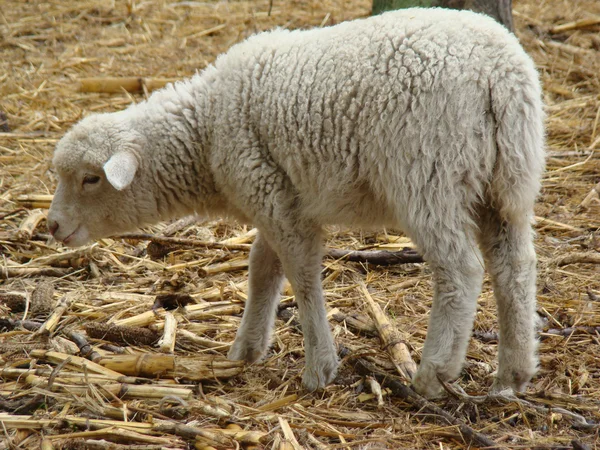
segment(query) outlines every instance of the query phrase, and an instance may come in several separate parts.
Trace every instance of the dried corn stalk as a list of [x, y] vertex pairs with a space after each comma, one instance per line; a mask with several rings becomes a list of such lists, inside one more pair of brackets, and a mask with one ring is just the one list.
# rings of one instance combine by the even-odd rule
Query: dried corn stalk
[[374, 320], [382, 342], [399, 374], [404, 377], [407, 381], [411, 380], [417, 369], [416, 363], [413, 361], [409, 351], [400, 334], [387, 317], [372, 297], [362, 280], [359, 285], [367, 304], [370, 313]]
[[244, 363], [240, 361], [230, 361], [220, 355], [199, 355], [192, 357], [180, 357], [171, 355], [149, 354], [137, 354], [133, 355], [113, 355], [102, 358], [99, 362], [102, 367], [124, 374], [134, 376], [173, 378], [181, 378], [194, 381], [228, 378], [238, 375], [242, 370]]
[[31, 239], [35, 230], [41, 221], [46, 219], [46, 213], [40, 209], [36, 209], [31, 211], [27, 217], [23, 220], [16, 232], [15, 239], [21, 242], [25, 242]]
[[83, 92], [117, 93], [125, 90], [129, 92], [149, 92], [163, 87], [167, 84], [176, 81], [176, 79], [151, 79], [139, 77], [93, 77], [89, 78], [83, 78], [79, 80], [80, 85], [79, 90]]
[[174, 315], [170, 312], [166, 312], [163, 333], [162, 337], [157, 344], [160, 352], [167, 353], [173, 353], [175, 346], [176, 337], [177, 331], [177, 321]]

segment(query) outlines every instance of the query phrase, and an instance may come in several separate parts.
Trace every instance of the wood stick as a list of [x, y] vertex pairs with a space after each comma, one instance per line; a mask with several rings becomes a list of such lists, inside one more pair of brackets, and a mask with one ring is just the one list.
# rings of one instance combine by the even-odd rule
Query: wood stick
[[24, 208], [17, 208], [17, 209], [4, 213], [0, 214], [0, 220], [3, 220], [8, 218], [14, 215], [18, 214], [22, 212], [26, 212], [28, 210]]
[[82, 335], [73, 331], [69, 331], [64, 333], [67, 337], [77, 345], [79, 349], [82, 356], [95, 362], [100, 359], [100, 354], [94, 350], [85, 337]]
[[[594, 335], [600, 334], [600, 326], [572, 326], [574, 327], [558, 328], [552, 328], [545, 331], [540, 331], [539, 336], [539, 340], [544, 340], [554, 336], [569, 337], [573, 335]], [[473, 331], [473, 337], [485, 343], [496, 342], [500, 341], [498, 332], [493, 331], [487, 332]]]
[[[121, 425], [117, 428], [102, 427], [107, 429], [101, 429], [93, 431], [72, 432], [59, 435], [49, 435], [48, 438], [54, 440], [62, 439], [91, 438], [106, 438], [107, 440], [125, 443], [136, 442], [144, 442], [150, 444], [162, 443], [163, 446], [169, 446], [173, 445], [179, 448], [184, 448], [181, 439], [174, 443], [174, 438], [170, 437], [169, 438], [143, 434], [137, 431], [133, 431], [127, 426]], [[66, 422], [72, 423], [71, 419]], [[128, 425], [134, 422], [127, 422]], [[84, 423], [79, 426], [85, 426]]]
[[[519, 397], [510, 391], [501, 391], [497, 393], [490, 393], [489, 395], [473, 396], [467, 394], [460, 388], [457, 389], [447, 382], [440, 380], [445, 390], [454, 397], [471, 404], [483, 404], [491, 400], [504, 404], [517, 403], [521, 408], [521, 412], [525, 408], [529, 408], [541, 413], [547, 413], [549, 404], [540, 405]], [[573, 421], [573, 426], [577, 429], [593, 430], [598, 428], [598, 424], [588, 422], [585, 417], [577, 413], [575, 413], [564, 408], [552, 405], [551, 408], [552, 411], [569, 417]]]
[[25, 277], [37, 277], [44, 276], [61, 278], [68, 275], [73, 272], [73, 269], [55, 268], [45, 268], [23, 267], [0, 267], [0, 279], [7, 279]]
[[172, 236], [176, 233], [192, 225], [202, 221], [202, 218], [196, 214], [194, 214], [187, 216], [183, 217], [168, 225], [164, 228], [162, 232], [163, 236]]
[[229, 409], [224, 408], [223, 405], [216, 405], [206, 402], [197, 400], [189, 405], [193, 410], [197, 410], [203, 414], [206, 415], [218, 418], [218, 419], [231, 418], [234, 409], [230, 407]]
[[[112, 396], [125, 399], [161, 399], [169, 396], [184, 399], [189, 399], [193, 398], [193, 389], [184, 387], [149, 384], [135, 385], [137, 384], [116, 383], [112, 380], [100, 381], [96, 380], [95, 384], [97, 388], [102, 390]], [[25, 377], [25, 381], [32, 386], [42, 388], [56, 392], [63, 392], [81, 396], [85, 396], [89, 389], [89, 383], [84, 381], [84, 383], [77, 385], [57, 382], [52, 386], [49, 379], [30, 374]]]
[[57, 424], [58, 424], [58, 419], [42, 419], [27, 415], [18, 415], [0, 412], [0, 422], [8, 429], [39, 429]]
[[56, 253], [51, 255], [43, 256], [35, 259], [31, 261], [37, 265], [79, 268], [87, 265], [98, 249], [97, 246], [92, 246], [81, 249], [78, 249], [69, 251]]
[[258, 233], [258, 229], [252, 227], [249, 231], [242, 235], [222, 240], [220, 242], [224, 244], [246, 244], [253, 241]]
[[247, 280], [237, 283], [232, 283], [228, 285], [223, 289], [219, 287], [213, 287], [200, 292], [198, 295], [202, 300], [212, 301], [220, 298], [224, 292], [236, 292], [243, 291], [247, 290]]
[[[123, 431], [130, 432], [144, 433], [146, 435], [153, 431], [153, 424], [142, 422], [127, 422], [112, 420], [85, 418], [85, 417], [67, 416], [63, 418], [41, 419], [28, 415], [16, 415], [0, 412], [0, 420], [7, 429], [36, 429], [60, 425], [61, 423], [66, 421], [69, 424], [78, 426], [87, 427], [98, 430], [109, 428], [117, 427]], [[71, 434], [65, 434], [63, 435], [52, 435], [48, 437], [54, 440], [69, 437], [76, 437]]]
[[153, 398], [162, 399], [169, 396], [185, 399], [185, 400], [193, 398], [194, 394], [193, 389], [184, 387], [149, 384], [141, 385], [121, 384], [121, 388], [118, 392], [125, 398]]
[[99, 440], [95, 439], [89, 439], [85, 440], [84, 447], [90, 450], [168, 450], [172, 447], [166, 447], [160, 444], [155, 445], [151, 444], [130, 445], [126, 444], [116, 444], [116, 443], [107, 441], [103, 439]]
[[296, 438], [289, 424], [286, 419], [281, 416], [278, 416], [278, 420], [282, 431], [284, 436], [285, 442], [290, 445], [292, 449], [297, 450], [302, 450], [303, 448], [299, 443]]
[[[596, 52], [592, 49], [586, 49], [578, 46], [555, 41], [551, 40], [547, 40], [543, 41], [538, 40], [537, 43], [543, 48], [548, 47], [556, 49], [570, 56], [574, 56], [576, 61], [581, 62], [585, 60], [585, 58], [594, 57]], [[585, 69], [580, 65], [577, 70], [587, 75], [591, 75], [593, 72], [590, 70]]]
[[[366, 262], [377, 265], [387, 265], [424, 262], [423, 257], [412, 249], [392, 252], [383, 250], [379, 251], [363, 251], [334, 249], [330, 249], [326, 252], [326, 256], [333, 259], [342, 259], [357, 262]], [[184, 238], [166, 237], [162, 237], [149, 234], [137, 233], [128, 233], [115, 236], [112, 238], [130, 240], [147, 240], [164, 245], [175, 245], [191, 247], [203, 247], [217, 249], [222, 249], [236, 251], [250, 251], [251, 245], [247, 244], [231, 243], [227, 240], [220, 242], [211, 242]], [[209, 270], [205, 273], [214, 273]]]
[[224, 435], [233, 439], [241, 444], [246, 445], [259, 444], [263, 443], [265, 438], [269, 433], [264, 432], [248, 430], [244, 430], [237, 426], [237, 428], [230, 425], [224, 429], [208, 429], [205, 431], [220, 433]]
[[225, 342], [220, 342], [205, 338], [201, 337], [194, 333], [184, 329], [180, 329], [182, 330], [178, 330], [178, 338], [182, 338], [196, 345], [206, 348], [216, 348], [225, 350], [231, 348], [232, 342], [229, 343]]
[[583, 232], [582, 229], [546, 218], [535, 216], [536, 223], [535, 226], [539, 228], [548, 228], [562, 230], [560, 229], [579, 232]]
[[[63, 383], [87, 384], [88, 383], [104, 383], [116, 381], [120, 383], [133, 384], [148, 380], [127, 376], [122, 376], [116, 379], [114, 377], [101, 374], [92, 373], [70, 372], [63, 371], [57, 376], [56, 380]], [[31, 374], [38, 377], [49, 377], [52, 373], [51, 369], [40, 367], [33, 369], [22, 369], [9, 367], [0, 368], [0, 376], [9, 379], [24, 379]]]
[[600, 181], [587, 195], [577, 208], [580, 209], [587, 209], [593, 201], [597, 201], [600, 200]]
[[366, 376], [366, 381], [372, 393], [377, 399], [378, 404], [378, 408], [382, 408], [384, 406], [383, 395], [382, 391], [381, 386], [373, 377], [368, 376], [367, 378]]
[[223, 23], [207, 29], [197, 32], [194, 33], [185, 37], [185, 39], [189, 39], [201, 37], [212, 34], [223, 29], [227, 27], [227, 23]]
[[189, 320], [197, 320], [219, 316], [224, 316], [239, 315], [243, 309], [238, 305], [228, 304], [230, 305], [221, 306], [212, 308], [208, 308], [198, 311], [193, 311], [187, 312], [187, 307], [185, 317]]
[[36, 333], [36, 335], [41, 336], [48, 336], [55, 330], [59, 323], [62, 316], [66, 313], [70, 306], [71, 302], [69, 293], [60, 299], [52, 314], [40, 328]]
[[430, 414], [440, 417], [446, 422], [457, 427], [467, 446], [473, 445], [483, 447], [490, 450], [504, 448], [497, 443], [483, 434], [478, 432], [443, 409], [418, 394], [395, 377], [387, 373], [382, 373], [374, 366], [362, 358], [358, 358], [352, 359], [349, 350], [343, 348], [341, 353], [344, 358], [349, 357], [351, 363], [360, 375], [374, 377], [381, 385], [390, 389], [394, 395], [409, 403], [412, 407], [422, 413]]
[[298, 398], [298, 394], [291, 394], [291, 395], [284, 397], [278, 399], [270, 403], [261, 406], [257, 408], [259, 410], [263, 412], [273, 411], [280, 408], [296, 402]]
[[116, 380], [124, 375], [101, 365], [85, 359], [86, 358], [79, 357], [58, 352], [42, 350], [32, 350], [31, 356], [56, 364], [60, 363], [66, 359], [71, 358], [69, 365], [84, 371], [86, 370], [93, 373], [102, 374], [111, 377]]
[[[235, 315], [241, 313], [241, 307], [227, 302], [212, 302], [210, 303], [202, 303], [184, 307], [179, 309], [175, 314], [175, 318], [184, 317], [189, 320], [196, 320], [211, 317], [226, 315]], [[127, 318], [117, 320], [114, 324], [119, 326], [144, 327], [164, 319], [166, 312], [165, 308], [158, 308]]]
[[79, 79], [79, 91], [84, 92], [111, 93], [118, 93], [124, 90], [131, 93], [157, 90], [163, 87], [167, 84], [177, 81], [177, 79], [171, 78], [160, 78], [124, 77], [91, 77], [89, 78], [83, 78]]
[[144, 327], [149, 325], [159, 319], [164, 317], [166, 311], [162, 308], [157, 308], [157, 309], [148, 311], [128, 318], [120, 319], [114, 322], [114, 325], [122, 327]]
[[356, 262], [363, 262], [383, 266], [412, 263], [420, 263], [424, 262], [423, 257], [412, 249], [407, 249], [400, 251], [396, 251], [392, 252], [383, 250], [375, 251], [363, 251], [351, 250], [329, 249], [326, 254], [327, 257], [334, 259], [341, 259]]
[[572, 264], [580, 263], [589, 264], [600, 264], [600, 252], [591, 253], [593, 252], [586, 253], [582, 252], [575, 252], [565, 256], [557, 258], [552, 262], [560, 267], [565, 265]]
[[35, 209], [22, 221], [18, 229], [15, 234], [15, 238], [17, 241], [24, 242], [30, 240], [35, 230], [41, 221], [46, 218], [46, 213], [40, 209]]
[[227, 262], [205, 266], [199, 269], [199, 274], [203, 276], [207, 276], [212, 275], [219, 273], [236, 271], [248, 269], [249, 263], [249, 259], [242, 259], [238, 260], [228, 261]]
[[[51, 132], [45, 131], [33, 131], [31, 132], [21, 132], [23, 133], [15, 132], [0, 132], [0, 139], [37, 139], [46, 137], [51, 135]], [[59, 139], [44, 139], [47, 140], [56, 142]]]
[[154, 431], [172, 434], [183, 437], [185, 439], [196, 439], [195, 448], [239, 448], [240, 444], [245, 446], [252, 445], [258, 445], [264, 442], [267, 433], [256, 431], [245, 431], [240, 429], [222, 428], [201, 428], [167, 422], [154, 426]]
[[574, 439], [574, 440], [571, 441], [571, 443], [573, 450], [592, 450], [592, 447], [589, 446], [585, 444], [584, 443]]
[[192, 440], [198, 437], [205, 437], [209, 439], [216, 437], [216, 440], [221, 444], [227, 444], [232, 445], [232, 442], [223, 437], [221, 440], [218, 436], [206, 435], [205, 430], [192, 426], [170, 422], [158, 422], [153, 427], [153, 431], [157, 432], [177, 435], [187, 440]]
[[332, 318], [338, 322], [345, 322], [348, 327], [354, 332], [363, 333], [368, 336], [375, 337], [379, 336], [375, 323], [371, 319], [371, 318], [365, 315], [357, 313], [349, 314], [337, 313], [333, 314]]
[[544, 340], [545, 339], [551, 336], [556, 336], [569, 337], [572, 335], [583, 335], [587, 334], [592, 335], [596, 335], [600, 333], [600, 326], [575, 326], [559, 329], [549, 329], [545, 331], [540, 332], [540, 339]]
[[556, 34], [577, 29], [591, 27], [596, 25], [600, 25], [600, 16], [595, 18], [583, 19], [581, 20], [570, 22], [552, 27], [549, 31], [553, 34]]
[[417, 370], [417, 365], [413, 360], [407, 347], [398, 331], [389, 320], [385, 314], [374, 300], [368, 290], [362, 279], [358, 285], [363, 294], [371, 316], [375, 323], [384, 348], [388, 353], [399, 374], [407, 381], [411, 380]]
[[164, 422], [154, 425], [153, 430], [156, 432], [172, 434], [179, 436], [187, 440], [193, 439], [197, 441], [196, 444], [207, 445], [216, 445], [220, 447], [231, 448], [236, 448], [234, 440], [235, 440], [223, 433], [224, 430], [206, 429], [170, 422]]
[[29, 320], [18, 320], [7, 318], [0, 318], [0, 329], [5, 328], [3, 329], [10, 330], [15, 329], [21, 327], [29, 331], [37, 331], [41, 327], [42, 323]]
[[146, 240], [159, 243], [165, 245], [173, 244], [186, 247], [203, 247], [213, 249], [218, 249], [244, 251], [249, 251], [252, 245], [244, 244], [231, 244], [215, 242], [203, 241], [194, 239], [170, 237], [164, 237], [141, 233], [128, 233], [126, 234], [121, 234], [113, 236], [113, 239], [136, 240]]
[[53, 195], [41, 194], [29, 194], [25, 195], [18, 195], [15, 201], [24, 207], [29, 209], [40, 208], [45, 209], [49, 209], [51, 202], [53, 198]]
[[174, 315], [170, 312], [166, 312], [165, 317], [163, 333], [162, 338], [158, 341], [157, 345], [160, 352], [165, 353], [173, 353], [175, 346], [177, 331], [177, 321]]
[[108, 355], [100, 360], [99, 364], [112, 371], [132, 376], [141, 376], [154, 378], [158, 376], [165, 378], [181, 378], [193, 381], [209, 380], [233, 377], [241, 373], [244, 365], [243, 361], [230, 361], [220, 355], [197, 355], [193, 357], [181, 357], [172, 355], [152, 354], [136, 354], [132, 355]]

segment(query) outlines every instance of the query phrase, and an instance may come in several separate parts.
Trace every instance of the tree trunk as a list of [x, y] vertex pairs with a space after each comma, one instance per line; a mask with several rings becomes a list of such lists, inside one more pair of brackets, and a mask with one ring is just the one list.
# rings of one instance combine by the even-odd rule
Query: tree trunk
[[512, 0], [373, 0], [373, 5], [372, 12], [374, 15], [389, 10], [413, 7], [442, 7], [456, 9], [468, 9], [489, 15], [502, 24], [511, 31], [514, 31], [512, 17]]
[[405, 8], [414, 7], [430, 7], [439, 5], [439, 0], [373, 0], [372, 14], [375, 15], [386, 11]]

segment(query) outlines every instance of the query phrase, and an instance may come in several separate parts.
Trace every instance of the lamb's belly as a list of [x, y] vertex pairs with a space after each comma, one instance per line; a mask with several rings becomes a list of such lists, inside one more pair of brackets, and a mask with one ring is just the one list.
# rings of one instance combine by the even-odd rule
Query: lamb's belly
[[302, 196], [302, 208], [306, 215], [321, 225], [341, 225], [365, 228], [375, 228], [398, 225], [395, 213], [380, 200], [376, 199], [373, 195], [367, 195], [363, 192], [358, 191], [348, 191], [340, 192], [323, 190], [319, 192], [313, 191]]

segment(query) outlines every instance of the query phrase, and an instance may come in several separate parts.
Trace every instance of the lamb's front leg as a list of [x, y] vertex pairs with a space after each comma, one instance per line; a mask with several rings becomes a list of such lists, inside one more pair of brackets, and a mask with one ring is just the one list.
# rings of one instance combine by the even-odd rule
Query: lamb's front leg
[[284, 277], [283, 272], [279, 258], [259, 232], [252, 247], [250, 254], [249, 281], [249, 290], [241, 325], [238, 331], [233, 345], [228, 354], [228, 358], [232, 360], [244, 360], [248, 362], [253, 362], [261, 358], [266, 352], [268, 348], [276, 314], [276, 309]]
[[327, 317], [320, 276], [322, 259], [322, 244], [321, 231], [318, 227], [302, 226], [296, 223], [285, 229], [283, 223], [279, 223], [278, 229], [273, 229], [269, 236], [280, 257], [284, 271], [293, 288], [299, 311], [299, 318], [304, 337], [305, 351], [305, 369], [303, 375], [303, 384], [306, 389], [313, 391], [324, 387], [335, 378], [339, 363], [336, 350]]

